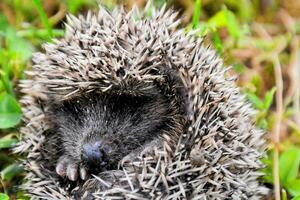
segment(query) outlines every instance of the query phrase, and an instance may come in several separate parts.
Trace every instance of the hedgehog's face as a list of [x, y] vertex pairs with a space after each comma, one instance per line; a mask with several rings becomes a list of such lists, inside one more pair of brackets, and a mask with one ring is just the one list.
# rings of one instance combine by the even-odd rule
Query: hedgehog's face
[[93, 173], [108, 170], [116, 169], [119, 162], [126, 156], [132, 153], [141, 151], [145, 145], [157, 138], [161, 133], [164, 128], [168, 127], [168, 103], [165, 97], [158, 92], [147, 95], [137, 96], [116, 93], [114, 94], [107, 94], [91, 93], [85, 96], [72, 99], [53, 106], [49, 119], [53, 122], [55, 131], [60, 135], [61, 141], [61, 155], [56, 166], [56, 170], [59, 175], [74, 181], [78, 179], [78, 174], [82, 179], [86, 179], [89, 172]]

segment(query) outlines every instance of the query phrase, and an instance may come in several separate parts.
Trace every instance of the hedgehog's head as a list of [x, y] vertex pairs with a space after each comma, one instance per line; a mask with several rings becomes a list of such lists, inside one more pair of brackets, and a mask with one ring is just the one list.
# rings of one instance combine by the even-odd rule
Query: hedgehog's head
[[82, 179], [86, 179], [88, 172], [94, 173], [117, 168], [118, 164], [123, 158], [145, 150], [145, 146], [152, 142], [165, 132], [170, 132], [170, 126], [180, 119], [176, 118], [181, 109], [179, 106], [174, 108], [165, 88], [161, 90], [160, 85], [154, 82], [134, 85], [139, 87], [132, 89], [130, 85], [122, 86], [122, 88], [113, 88], [105, 92], [92, 92], [54, 103], [51, 107], [50, 111], [49, 118], [53, 125], [53, 132], [57, 132], [61, 141], [60, 156], [56, 166], [56, 170], [59, 175], [67, 177], [71, 180], [76, 180], [79, 174]]

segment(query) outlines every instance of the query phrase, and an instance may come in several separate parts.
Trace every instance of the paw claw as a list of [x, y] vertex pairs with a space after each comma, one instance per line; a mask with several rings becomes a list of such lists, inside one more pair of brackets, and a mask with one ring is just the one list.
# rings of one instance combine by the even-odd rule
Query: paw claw
[[74, 164], [70, 164], [67, 169], [67, 177], [72, 181], [76, 181], [78, 178], [78, 171], [76, 163], [74, 166]]
[[56, 166], [56, 173], [62, 177], [66, 177], [70, 180], [72, 181], [76, 181], [78, 178], [78, 163], [72, 159], [67, 157], [62, 156], [58, 161], [57, 165]]
[[80, 177], [82, 180], [86, 180], [88, 175], [87, 172], [87, 171], [82, 165], [80, 168]]
[[62, 177], [64, 177], [66, 174], [66, 163], [63, 161], [59, 161], [56, 167], [56, 173]]

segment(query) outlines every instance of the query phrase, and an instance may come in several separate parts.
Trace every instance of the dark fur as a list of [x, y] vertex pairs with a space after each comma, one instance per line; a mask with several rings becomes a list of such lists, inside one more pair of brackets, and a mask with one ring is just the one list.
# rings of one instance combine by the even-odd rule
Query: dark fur
[[61, 144], [59, 150], [60, 160], [68, 160], [67, 162], [79, 165], [83, 165], [88, 169], [92, 167], [83, 162], [82, 155], [82, 145], [93, 143], [100, 140], [103, 147], [111, 149], [107, 156], [107, 163], [99, 168], [97, 172], [108, 170], [116, 169], [119, 162], [126, 156], [135, 152], [141, 152], [145, 145], [158, 138], [164, 133], [170, 133], [170, 127], [176, 127], [182, 112], [182, 105], [174, 106], [174, 92], [181, 92], [181, 85], [177, 82], [177, 78], [172, 76], [174, 74], [170, 73], [170, 77], [166, 76], [168, 84], [161, 85], [157, 83], [141, 83], [143, 84], [132, 83], [122, 87], [111, 89], [110, 92], [93, 92], [72, 98], [70, 100], [58, 101], [50, 106], [50, 111], [46, 114], [53, 127], [51, 132], [58, 135]]
[[93, 93], [65, 102], [54, 110], [51, 119], [58, 128], [58, 133], [62, 138], [64, 154], [67, 154], [80, 163], [82, 144], [91, 143], [102, 140], [103, 144], [109, 146], [112, 150], [109, 156], [109, 167], [115, 167], [118, 161], [129, 153], [148, 142], [159, 135], [161, 129], [168, 120], [168, 107], [167, 100], [159, 94], [152, 96], [146, 96], [136, 97], [119, 94], [110, 95]]

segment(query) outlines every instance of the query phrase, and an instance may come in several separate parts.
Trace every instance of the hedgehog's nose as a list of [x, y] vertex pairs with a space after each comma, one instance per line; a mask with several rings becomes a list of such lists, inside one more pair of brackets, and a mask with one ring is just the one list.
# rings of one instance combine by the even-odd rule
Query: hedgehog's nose
[[101, 146], [101, 142], [97, 142], [93, 143], [88, 143], [83, 145], [82, 148], [82, 158], [85, 164], [90, 168], [98, 168], [105, 167], [106, 164], [107, 166], [108, 160], [108, 154], [109, 148], [105, 147], [102, 144]]

